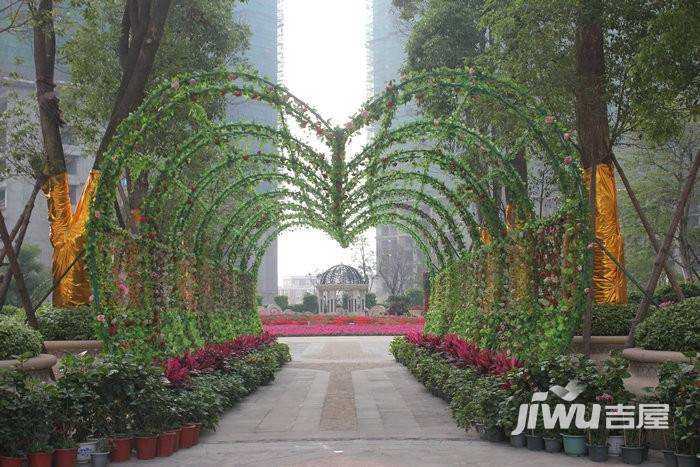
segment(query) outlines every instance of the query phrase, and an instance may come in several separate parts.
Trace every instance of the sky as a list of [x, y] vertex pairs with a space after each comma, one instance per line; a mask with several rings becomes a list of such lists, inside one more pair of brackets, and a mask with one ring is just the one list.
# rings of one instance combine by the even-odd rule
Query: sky
[[[284, 2], [283, 43], [283, 84], [295, 95], [306, 102], [335, 124], [343, 124], [367, 98], [367, 57], [365, 32], [368, 19], [365, 0], [288, 0]], [[326, 234], [309, 228], [283, 232], [278, 238], [278, 283], [282, 283], [284, 277], [320, 272], [337, 263], [353, 264], [350, 248], [345, 250]], [[361, 138], [354, 141], [348, 153], [365, 143]], [[374, 231], [369, 231], [370, 243], [374, 244]]]

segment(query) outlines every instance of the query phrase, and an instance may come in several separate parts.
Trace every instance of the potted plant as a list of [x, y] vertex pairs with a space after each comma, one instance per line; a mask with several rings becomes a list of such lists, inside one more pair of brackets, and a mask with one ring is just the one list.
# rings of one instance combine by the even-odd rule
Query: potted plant
[[27, 401], [24, 411], [25, 419], [31, 423], [31, 437], [32, 441], [28, 448], [28, 463], [29, 467], [51, 467], [53, 450], [51, 443], [51, 438], [54, 427], [53, 420], [52, 392], [54, 388], [44, 383], [35, 380], [27, 382], [25, 397]]
[[622, 447], [622, 458], [624, 463], [633, 465], [640, 464], [644, 461], [644, 452], [643, 433], [641, 428], [634, 428], [632, 429], [627, 429], [623, 430], [625, 443]]
[[[587, 430], [588, 440], [587, 446], [589, 459], [594, 462], [606, 462], [608, 459], [608, 447], [607, 443], [608, 439], [608, 433], [604, 413], [602, 411], [597, 428], [590, 428]], [[612, 401], [612, 397], [605, 393], [596, 397], [596, 401], [599, 403]], [[587, 408], [589, 411], [593, 409], [590, 403]]]
[[612, 429], [608, 431], [608, 454], [611, 456], [621, 456], [621, 449], [624, 444], [624, 438], [623, 434], [621, 430], [614, 430]]
[[562, 446], [561, 435], [558, 426], [550, 430], [545, 430], [543, 437], [545, 451], [549, 453], [558, 453], [562, 451]]
[[78, 439], [85, 439], [85, 441], [78, 442], [77, 462], [81, 464], [90, 462], [92, 454], [96, 451], [97, 444], [98, 440], [93, 438], [87, 438], [82, 437]]
[[106, 438], [99, 438], [97, 441], [95, 451], [91, 455], [91, 461], [92, 467], [104, 467], [108, 465], [110, 461], [110, 456], [111, 446], [110, 441]]
[[139, 433], [134, 439], [135, 439], [137, 457], [140, 460], [147, 460], [155, 458], [157, 454], [157, 450], [158, 434], [157, 430], [151, 430], [144, 428]]
[[59, 438], [53, 443], [55, 447], [54, 454], [54, 463], [55, 467], [75, 467], [77, 463], [78, 444], [72, 439], [72, 436], [65, 436]]
[[531, 429], [529, 433], [525, 434], [527, 449], [533, 451], [542, 451], [544, 448], [544, 442], [542, 432], [540, 429]]
[[563, 442], [564, 451], [567, 455], [577, 457], [586, 455], [586, 441], [585, 436], [582, 431], [574, 427], [570, 427], [567, 432], [561, 434]]
[[158, 439], [157, 448], [157, 453], [158, 457], [167, 457], [173, 454], [177, 440], [176, 439], [178, 435], [177, 430], [180, 425], [179, 414], [179, 392], [169, 389], [162, 393], [162, 401], [159, 407], [160, 413], [159, 418], [161, 423], [159, 428], [161, 432]]
[[686, 363], [670, 365], [662, 370], [660, 379], [673, 390], [673, 396], [669, 402], [671, 406], [671, 417], [674, 437], [676, 441], [676, 451], [675, 456], [678, 467], [696, 467], [700, 464], [697, 455], [700, 445], [700, 394], [700, 386], [698, 382], [700, 378], [700, 360], [692, 353], [685, 355], [693, 359], [693, 363]]
[[51, 467], [53, 456], [53, 449], [46, 439], [45, 441], [33, 441], [28, 448], [28, 467]]
[[0, 464], [3, 467], [21, 467], [26, 459], [21, 451], [14, 451], [9, 448], [5, 448], [5, 455], [0, 455]]
[[174, 451], [176, 431], [167, 431], [158, 435], [157, 446], [157, 457], [168, 457], [172, 455]]

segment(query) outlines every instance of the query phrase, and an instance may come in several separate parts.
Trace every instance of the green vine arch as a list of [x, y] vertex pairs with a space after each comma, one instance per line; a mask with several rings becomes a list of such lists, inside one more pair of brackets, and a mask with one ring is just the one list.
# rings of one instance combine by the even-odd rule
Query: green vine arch
[[[486, 132], [464, 126], [458, 115], [431, 120], [421, 117], [402, 125], [396, 121], [397, 109], [437, 94], [450, 96], [455, 102], [485, 101], [512, 116], [528, 130], [530, 146], [553, 173], [563, 202], [555, 217], [570, 226], [586, 223], [586, 197], [575, 149], [568, 135], [525, 91], [510, 83], [470, 69], [439, 69], [411, 76], [364, 103], [343, 127], [335, 127], [288, 90], [244, 69], [179, 75], [151, 92], [141, 107], [122, 123], [103, 163], [87, 229], [86, 253], [96, 307], [106, 307], [102, 295], [114, 282], [114, 255], [100, 254], [97, 245], [123, 233], [114, 211], [119, 186], [127, 170], [133, 178], [148, 172], [148, 186], [138, 224], [129, 234], [144, 256], [140, 261], [144, 291], [156, 291], [164, 250], [172, 263], [187, 258], [196, 270], [204, 265], [237, 274], [242, 272], [255, 275], [265, 252], [277, 234], [287, 229], [306, 225], [324, 231], [344, 247], [368, 227], [390, 223], [411, 236], [424, 254], [431, 270], [436, 273], [482, 246], [482, 230], [498, 243], [509, 236], [502, 206], [489, 195], [494, 182], [510, 191], [520, 229], [535, 228], [538, 223], [525, 184], [513, 167], [513, 153], [503, 148]], [[220, 95], [273, 108], [279, 116], [277, 125], [218, 120], [206, 110], [206, 102]], [[147, 142], [174, 121], [183, 124], [183, 115], [192, 135], [165, 156], [149, 147]], [[371, 142], [354, 156], [346, 156], [347, 142], [367, 127], [375, 132]], [[290, 121], [317, 138], [320, 149], [295, 137], [289, 129]], [[467, 154], [488, 164], [488, 174], [478, 174], [469, 166]], [[583, 251], [573, 261], [586, 267]], [[155, 301], [148, 299], [139, 302], [142, 307]], [[479, 217], [473, 206], [479, 204]]]

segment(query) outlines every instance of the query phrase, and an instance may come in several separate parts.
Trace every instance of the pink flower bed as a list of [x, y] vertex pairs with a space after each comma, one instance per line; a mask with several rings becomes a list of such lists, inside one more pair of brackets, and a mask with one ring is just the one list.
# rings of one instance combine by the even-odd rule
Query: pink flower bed
[[420, 332], [423, 327], [423, 319], [417, 322], [408, 324], [284, 324], [264, 325], [264, 330], [274, 336], [317, 336], [370, 335], [404, 335], [414, 332]]
[[308, 313], [283, 313], [279, 314], [259, 314], [263, 325], [369, 325], [402, 325], [406, 324], [417, 325], [423, 325], [424, 321], [424, 317], [406, 316], [375, 316], [353, 315], [323, 315]]

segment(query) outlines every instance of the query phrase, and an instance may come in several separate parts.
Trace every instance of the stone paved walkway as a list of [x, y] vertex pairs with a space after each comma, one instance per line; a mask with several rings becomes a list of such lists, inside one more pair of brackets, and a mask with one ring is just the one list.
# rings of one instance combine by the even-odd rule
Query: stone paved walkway
[[[395, 362], [387, 350], [391, 337], [299, 337], [279, 339], [290, 346], [294, 360], [278, 373], [274, 383], [259, 389], [225, 416], [216, 432], [204, 436], [197, 447], [179, 452], [170, 458], [128, 463], [121, 465], [218, 467], [231, 466], [411, 466], [434, 465], [512, 466], [591, 466], [591, 461], [544, 453], [538, 453], [480, 441], [475, 435], [466, 433], [453, 423], [447, 404], [431, 395], [400, 365]], [[650, 461], [646, 466], [661, 466]], [[617, 459], [609, 463], [623, 465]]]

